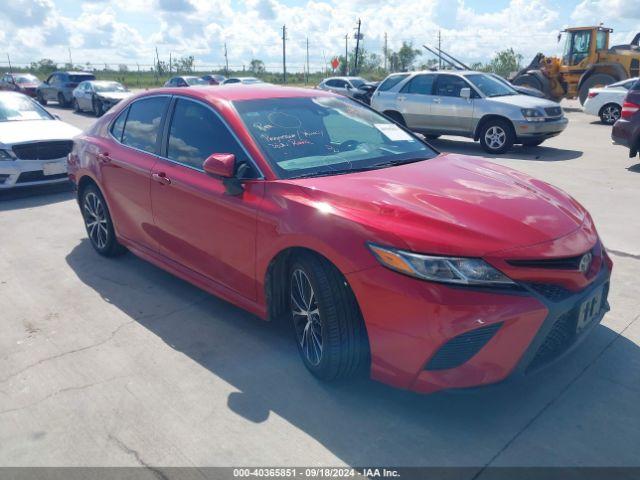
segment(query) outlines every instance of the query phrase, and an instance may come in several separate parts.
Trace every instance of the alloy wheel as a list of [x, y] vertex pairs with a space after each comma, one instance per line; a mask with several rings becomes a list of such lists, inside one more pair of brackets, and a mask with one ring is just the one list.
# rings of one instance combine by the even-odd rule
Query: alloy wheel
[[494, 125], [490, 127], [486, 130], [484, 138], [486, 143], [489, 148], [493, 150], [497, 150], [503, 147], [505, 143], [507, 138], [506, 133], [502, 127]]
[[609, 105], [603, 109], [602, 116], [603, 120], [608, 124], [612, 124], [616, 122], [620, 117], [621, 113], [619, 107], [613, 105]]
[[291, 284], [291, 307], [295, 331], [300, 348], [306, 359], [313, 367], [318, 366], [322, 359], [323, 351], [322, 326], [318, 304], [314, 290], [307, 274], [301, 269], [297, 269], [292, 273]]
[[102, 201], [95, 193], [90, 192], [85, 195], [83, 208], [85, 213], [85, 223], [90, 239], [98, 249], [103, 249], [107, 245], [109, 233], [108, 234], [107, 218], [105, 209]]

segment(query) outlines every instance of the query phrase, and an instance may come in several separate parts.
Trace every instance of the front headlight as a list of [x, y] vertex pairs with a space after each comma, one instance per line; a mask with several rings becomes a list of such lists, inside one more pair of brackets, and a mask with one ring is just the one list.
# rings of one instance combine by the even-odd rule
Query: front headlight
[[466, 258], [423, 255], [387, 247], [383, 247], [373, 244], [368, 244], [371, 251], [381, 264], [393, 270], [421, 279], [439, 282], [468, 285], [514, 285], [513, 281], [481, 259], [475, 258]]
[[9, 150], [0, 149], [0, 161], [10, 161], [15, 160], [15, 157], [13, 153]]
[[536, 122], [541, 122], [545, 120], [545, 114], [541, 110], [533, 108], [525, 108], [520, 110], [527, 121]]

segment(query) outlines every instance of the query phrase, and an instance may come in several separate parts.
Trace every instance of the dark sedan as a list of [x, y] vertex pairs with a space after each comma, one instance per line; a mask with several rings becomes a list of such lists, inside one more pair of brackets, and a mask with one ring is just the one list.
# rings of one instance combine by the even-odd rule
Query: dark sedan
[[187, 87], [201, 85], [209, 85], [209, 83], [201, 78], [196, 76], [176, 76], [168, 80], [164, 85], [164, 87]]
[[624, 101], [621, 113], [621, 117], [614, 125], [612, 131], [612, 140], [617, 144], [625, 146], [629, 149], [629, 156], [634, 157], [639, 154], [640, 150], [640, 79], [629, 91]]
[[219, 85], [223, 83], [226, 79], [227, 78], [223, 75], [217, 74], [208, 74], [201, 76], [201, 79], [208, 83], [210, 85]]

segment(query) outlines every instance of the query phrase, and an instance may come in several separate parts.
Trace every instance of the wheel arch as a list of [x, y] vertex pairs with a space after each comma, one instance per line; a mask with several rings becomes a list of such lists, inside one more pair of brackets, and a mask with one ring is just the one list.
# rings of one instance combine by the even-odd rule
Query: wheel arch
[[517, 136], [512, 120], [505, 116], [498, 114], [487, 114], [481, 117], [476, 126], [473, 138], [477, 141], [480, 137], [480, 133], [482, 129], [486, 123], [492, 120], [499, 120], [506, 121], [510, 127], [514, 136]]

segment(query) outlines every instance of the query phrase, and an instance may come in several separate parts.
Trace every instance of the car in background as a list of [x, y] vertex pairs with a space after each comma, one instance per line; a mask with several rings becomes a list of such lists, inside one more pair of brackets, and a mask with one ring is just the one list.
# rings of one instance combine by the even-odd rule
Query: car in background
[[73, 92], [73, 98], [72, 102], [74, 111], [78, 112], [85, 111], [90, 111], [97, 117], [101, 116], [113, 106], [122, 100], [132, 95], [121, 83], [114, 81], [103, 81], [91, 80], [80, 83]]
[[381, 82], [366, 82], [354, 91], [352, 97], [356, 100], [358, 100], [368, 105], [370, 104], [371, 98], [376, 89]]
[[152, 90], [134, 96], [111, 110], [77, 140], [69, 157], [69, 176], [76, 185], [80, 210], [90, 244], [98, 254], [110, 258], [128, 251], [262, 318], [287, 324], [305, 367], [320, 380], [333, 381], [367, 374], [382, 382], [423, 393], [484, 385], [521, 377], [553, 363], [593, 333], [609, 308], [607, 300], [612, 262], [600, 240], [591, 216], [579, 203], [560, 190], [527, 175], [480, 158], [436, 152], [425, 141], [358, 101], [320, 90], [258, 85], [239, 88], [203, 88]]
[[637, 80], [629, 90], [622, 104], [621, 117], [614, 125], [612, 131], [612, 139], [615, 144], [626, 146], [629, 150], [629, 157], [634, 157], [640, 153], [640, 80]]
[[[521, 94], [509, 85], [486, 73], [470, 71], [421, 71], [387, 77], [372, 96], [371, 106], [404, 126], [429, 138], [436, 138], [441, 135], [452, 135], [469, 137], [479, 141], [486, 152], [493, 154], [503, 154], [517, 143], [527, 146], [538, 146], [547, 139], [560, 134], [567, 126], [568, 121], [558, 103], [545, 99]], [[392, 87], [387, 87], [386, 82], [391, 82]]]
[[96, 79], [94, 74], [86, 72], [54, 72], [43, 82], [36, 88], [36, 96], [41, 105], [46, 105], [50, 101], [57, 101], [61, 107], [67, 107], [71, 105], [73, 98], [73, 91], [81, 82]]
[[590, 88], [583, 106], [584, 112], [591, 115], [598, 116], [603, 124], [612, 125], [620, 118], [624, 99], [632, 86], [638, 81], [638, 77], [617, 82], [603, 87]]
[[209, 83], [201, 78], [196, 76], [177, 76], [170, 78], [166, 83], [165, 81], [164, 87], [185, 87], [198, 86], [209, 85]]
[[327, 78], [321, 81], [316, 88], [323, 90], [329, 91], [350, 97], [353, 97], [358, 88], [359, 88], [368, 82], [363, 77], [350, 76], [338, 76]]
[[37, 77], [29, 73], [5, 73], [0, 79], [0, 90], [16, 91], [32, 97], [36, 97], [36, 89], [40, 81]]
[[226, 79], [227, 78], [223, 75], [217, 74], [207, 74], [200, 77], [210, 85], [219, 85], [223, 83]]
[[67, 182], [67, 155], [71, 152], [74, 137], [82, 132], [79, 129], [61, 121], [49, 113], [35, 101], [25, 95], [14, 92], [0, 92], [0, 190], [18, 187]]
[[222, 82], [223, 85], [238, 84], [250, 85], [255, 84], [265, 84], [265, 82], [255, 77], [232, 77], [227, 79]]

